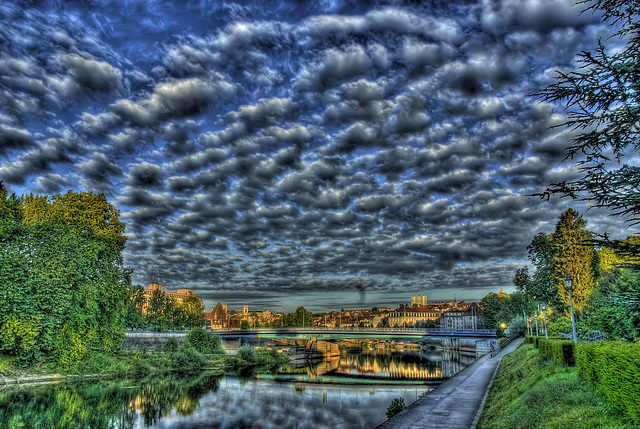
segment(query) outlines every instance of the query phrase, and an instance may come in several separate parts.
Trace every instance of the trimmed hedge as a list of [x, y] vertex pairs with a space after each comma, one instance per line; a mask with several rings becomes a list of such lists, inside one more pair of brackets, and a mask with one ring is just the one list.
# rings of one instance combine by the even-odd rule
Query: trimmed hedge
[[582, 342], [578, 344], [576, 366], [581, 377], [606, 397], [614, 407], [623, 412], [636, 423], [640, 423], [640, 343], [633, 344], [620, 342]]
[[571, 340], [552, 338], [547, 339], [540, 337], [536, 337], [537, 347], [544, 356], [555, 361], [558, 364], [562, 366], [575, 366], [575, 343]]
[[528, 344], [530, 344], [534, 345], [535, 348], [539, 348], [539, 340], [541, 339], [545, 339], [545, 337], [532, 335], [526, 335], [525, 338], [525, 342]]

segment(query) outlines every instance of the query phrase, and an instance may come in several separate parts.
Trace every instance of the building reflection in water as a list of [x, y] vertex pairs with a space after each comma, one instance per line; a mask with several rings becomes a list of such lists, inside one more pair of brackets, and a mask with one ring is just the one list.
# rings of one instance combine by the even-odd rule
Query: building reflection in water
[[457, 347], [427, 351], [420, 351], [370, 350], [355, 354], [344, 354], [340, 356], [326, 356], [320, 359], [304, 361], [299, 361], [291, 367], [291, 372], [298, 373], [305, 370], [310, 381], [322, 381], [317, 379], [332, 376], [368, 379], [407, 380], [423, 380], [427, 382], [439, 382], [451, 377], [473, 363], [476, 359], [475, 349], [456, 346]]

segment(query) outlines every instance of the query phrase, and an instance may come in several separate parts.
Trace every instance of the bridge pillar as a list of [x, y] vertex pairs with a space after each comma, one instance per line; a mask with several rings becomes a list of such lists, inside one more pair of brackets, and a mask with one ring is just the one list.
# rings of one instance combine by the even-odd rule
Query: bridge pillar
[[221, 338], [221, 341], [223, 346], [229, 355], [237, 355], [238, 350], [241, 346], [241, 339], [239, 338]]

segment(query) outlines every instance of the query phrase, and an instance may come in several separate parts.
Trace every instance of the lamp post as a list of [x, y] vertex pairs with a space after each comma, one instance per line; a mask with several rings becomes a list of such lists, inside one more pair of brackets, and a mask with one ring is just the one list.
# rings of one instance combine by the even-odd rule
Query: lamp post
[[547, 328], [545, 312], [546, 312], [546, 302], [545, 304], [544, 302], [540, 304], [540, 307], [542, 311], [543, 317], [543, 321], [545, 334], [545, 338], [549, 339], [548, 338]]
[[572, 325], [573, 333], [573, 337], [574, 343], [577, 343], [577, 338], [575, 320], [573, 304], [572, 299], [572, 278], [570, 274], [566, 274], [565, 278], [564, 279], [565, 287], [569, 293], [570, 302], [571, 316]]

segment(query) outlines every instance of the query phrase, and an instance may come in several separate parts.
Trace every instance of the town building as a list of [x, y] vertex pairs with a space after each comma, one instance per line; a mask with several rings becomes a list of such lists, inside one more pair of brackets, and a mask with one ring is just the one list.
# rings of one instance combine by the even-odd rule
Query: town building
[[480, 317], [480, 307], [475, 302], [468, 304], [456, 305], [442, 312], [440, 323], [440, 327], [447, 329], [483, 329], [484, 326]]
[[172, 298], [176, 300], [177, 305], [181, 304], [185, 298], [190, 296], [194, 296], [198, 298], [202, 305], [202, 298], [196, 295], [194, 291], [190, 289], [183, 288], [176, 291], [177, 292], [162, 291], [162, 285], [153, 281], [152, 283], [149, 283], [148, 288], [143, 290], [143, 296], [144, 300], [143, 304], [142, 309], [143, 314], [146, 314], [148, 310], [152, 296], [155, 291], [160, 291], [167, 296]]
[[422, 306], [418, 307], [402, 307], [392, 312], [388, 316], [388, 327], [412, 327], [417, 323], [423, 321], [437, 321], [441, 314], [441, 310], [436, 307], [430, 306]]
[[414, 307], [420, 307], [427, 306], [428, 304], [426, 295], [417, 295], [411, 297], [411, 306]]
[[205, 314], [206, 324], [210, 329], [215, 330], [228, 329], [230, 321], [229, 320], [229, 315], [227, 311], [227, 305], [223, 305], [219, 301], [216, 306], [211, 309], [211, 312]]

